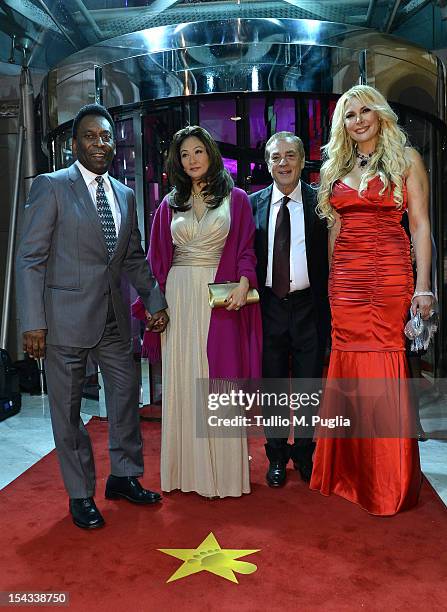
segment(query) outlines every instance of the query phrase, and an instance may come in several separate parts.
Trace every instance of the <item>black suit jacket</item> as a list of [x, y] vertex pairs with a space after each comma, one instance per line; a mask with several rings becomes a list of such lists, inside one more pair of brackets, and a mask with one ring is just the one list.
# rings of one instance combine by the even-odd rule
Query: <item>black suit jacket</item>
[[[309, 279], [320, 336], [324, 342], [330, 327], [330, 319], [328, 297], [328, 234], [326, 220], [319, 218], [316, 213], [316, 191], [301, 180], [305, 231], [306, 253]], [[268, 235], [271, 199], [273, 184], [266, 188], [250, 195], [249, 199], [251, 204], [256, 227], [255, 240], [255, 248], [257, 260], [257, 275], [261, 297], [265, 286], [268, 258]]]

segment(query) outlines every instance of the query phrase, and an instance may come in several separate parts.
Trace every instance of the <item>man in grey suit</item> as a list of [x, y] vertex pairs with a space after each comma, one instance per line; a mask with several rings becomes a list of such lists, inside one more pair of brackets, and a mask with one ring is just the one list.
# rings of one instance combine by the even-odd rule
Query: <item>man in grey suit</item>
[[121, 275], [125, 274], [141, 296], [149, 314], [147, 328], [162, 332], [167, 325], [166, 302], [148, 266], [142, 247], [136, 217], [134, 192], [108, 175], [108, 170], [116, 152], [114, 122], [105, 108], [98, 105], [88, 105], [80, 110], [73, 123], [73, 151], [78, 160], [69, 168], [38, 176], [33, 183], [25, 209], [23, 230], [17, 257], [17, 286], [20, 317], [24, 340], [24, 351], [34, 358], [46, 357], [46, 370], [50, 408], [54, 437], [64, 483], [70, 499], [68, 508], [77, 527], [92, 529], [104, 525], [104, 520], [93, 499], [95, 488], [95, 469], [90, 439], [80, 417], [81, 398], [87, 358], [90, 353], [100, 365], [104, 382], [108, 417], [111, 472], [107, 482], [105, 494], [108, 499], [124, 498], [136, 503], [149, 504], [160, 501], [161, 496], [142, 487], [138, 480], [143, 472], [143, 458], [138, 409], [138, 384], [132, 356], [129, 317], [120, 289]]

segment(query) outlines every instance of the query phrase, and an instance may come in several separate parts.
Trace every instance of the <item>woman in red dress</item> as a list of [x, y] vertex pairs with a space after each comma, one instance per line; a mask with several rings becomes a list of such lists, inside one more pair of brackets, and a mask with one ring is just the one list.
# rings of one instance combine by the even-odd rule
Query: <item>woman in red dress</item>
[[[394, 394], [383, 394], [381, 403], [374, 404], [361, 393], [374, 378], [377, 386], [408, 377], [403, 331], [411, 304], [414, 313], [418, 308], [424, 318], [428, 318], [434, 299], [430, 287], [431, 242], [428, 209], [428, 180], [422, 159], [416, 151], [406, 145], [406, 136], [397, 124], [397, 117], [383, 96], [371, 86], [357, 85], [346, 92], [338, 101], [332, 121], [330, 142], [324, 147], [325, 160], [322, 167], [318, 209], [322, 217], [327, 218], [330, 229], [329, 241], [330, 273], [329, 289], [332, 317], [332, 348], [327, 383], [336, 379], [351, 379], [359, 390], [349, 397], [351, 414], [361, 423], [362, 434], [352, 438], [320, 437], [317, 441], [311, 487], [326, 495], [335, 493], [357, 504], [374, 515], [388, 516], [417, 504], [421, 478], [417, 440], [410, 435], [399, 437], [399, 428], [382, 422], [388, 419], [402, 425], [410, 421], [410, 401], [402, 387]], [[414, 292], [408, 239], [400, 223], [405, 209], [408, 213], [417, 266], [417, 280]], [[322, 411], [333, 411], [339, 400], [327, 390]], [[378, 433], [367, 435], [371, 422]], [[391, 432], [385, 437], [380, 433], [381, 429]]]

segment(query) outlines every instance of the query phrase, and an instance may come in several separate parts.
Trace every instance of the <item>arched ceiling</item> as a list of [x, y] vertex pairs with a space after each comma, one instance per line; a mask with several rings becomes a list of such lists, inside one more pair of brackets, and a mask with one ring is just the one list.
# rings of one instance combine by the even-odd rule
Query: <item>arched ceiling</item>
[[95, 43], [137, 30], [171, 24], [212, 19], [223, 20], [233, 17], [250, 18], [261, 17], [322, 20], [344, 23], [354, 27], [370, 27], [385, 33], [397, 35], [431, 50], [447, 48], [447, 0], [249, 0], [24, 0], [0, 0], [0, 74], [15, 74], [24, 60], [35, 70], [46, 72], [66, 57]]

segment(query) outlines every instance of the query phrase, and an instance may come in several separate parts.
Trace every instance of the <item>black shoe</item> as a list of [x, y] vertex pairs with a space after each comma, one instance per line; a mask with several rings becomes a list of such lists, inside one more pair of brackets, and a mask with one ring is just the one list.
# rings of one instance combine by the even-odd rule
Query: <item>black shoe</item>
[[300, 473], [301, 477], [304, 482], [310, 482], [312, 473], [313, 465], [312, 460], [308, 459], [309, 460], [293, 461], [294, 468]]
[[268, 486], [273, 487], [280, 487], [284, 485], [286, 481], [286, 463], [283, 461], [271, 461], [269, 467], [268, 471], [266, 474], [266, 479]]
[[110, 474], [106, 485], [105, 496], [108, 499], [115, 499], [124, 498], [132, 502], [142, 504], [152, 504], [161, 501], [161, 495], [157, 493], [143, 488], [136, 477], [118, 477]]
[[101, 527], [105, 524], [105, 522], [101, 514], [95, 504], [93, 498], [90, 497], [86, 498], [70, 498], [69, 503], [69, 508], [74, 524], [79, 527], [85, 529], [93, 529]]

